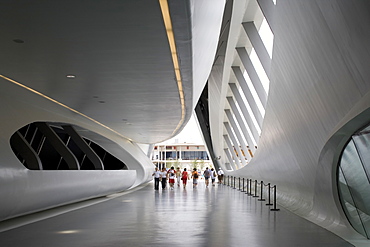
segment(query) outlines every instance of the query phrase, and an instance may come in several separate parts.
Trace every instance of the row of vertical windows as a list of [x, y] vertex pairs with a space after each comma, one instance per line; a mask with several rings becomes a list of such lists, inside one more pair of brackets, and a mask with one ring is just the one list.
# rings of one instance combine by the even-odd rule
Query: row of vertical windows
[[[165, 151], [167, 152], [162, 152], [162, 157], [167, 157], [164, 159], [171, 159], [175, 160], [180, 158], [180, 156], [182, 160], [210, 160], [206, 151], [181, 151], [181, 156], [179, 151]], [[158, 159], [159, 158], [157, 154], [156, 159]]]
[[[224, 148], [227, 160], [231, 164], [235, 164], [237, 169], [240, 165], [245, 165], [244, 158], [248, 162], [251, 160], [258, 144], [259, 138], [261, 134], [262, 123], [265, 113], [265, 108], [267, 96], [269, 88], [268, 67], [271, 62], [273, 45], [273, 34], [265, 18], [264, 17], [258, 31], [255, 22], [242, 23], [243, 29], [249, 39], [250, 43], [245, 44], [245, 47], [235, 47], [236, 54], [232, 69], [229, 86], [229, 90], [231, 91], [232, 97], [228, 96], [227, 101], [230, 109], [225, 110], [226, 118], [229, 123], [224, 123], [225, 130], [224, 139], [225, 141]], [[262, 40], [262, 45], [257, 52], [254, 48], [252, 44], [258, 43], [258, 39]], [[264, 54], [268, 54], [262, 62], [260, 59]], [[263, 15], [259, 8], [259, 14]], [[235, 147], [241, 147], [237, 150]], [[259, 38], [254, 38], [259, 35]], [[231, 150], [230, 146], [234, 147]], [[252, 49], [248, 48], [252, 46]]]

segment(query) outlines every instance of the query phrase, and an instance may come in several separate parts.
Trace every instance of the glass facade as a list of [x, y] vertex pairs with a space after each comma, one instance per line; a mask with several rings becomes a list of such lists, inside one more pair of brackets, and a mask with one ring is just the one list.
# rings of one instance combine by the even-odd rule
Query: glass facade
[[359, 131], [353, 135], [348, 143], [343, 150], [341, 158], [339, 162], [338, 177], [338, 186], [341, 203], [345, 213], [352, 226], [360, 233], [369, 239], [370, 237], [370, 151], [370, 124], [367, 127]]
[[167, 152], [162, 152], [162, 155], [166, 157], [166, 159], [173, 159], [173, 160], [181, 158], [183, 160], [210, 160], [206, 151], [181, 151], [181, 156], [179, 151], [165, 151]]
[[209, 159], [206, 151], [182, 151], [181, 154], [182, 159], [185, 160], [207, 160]]

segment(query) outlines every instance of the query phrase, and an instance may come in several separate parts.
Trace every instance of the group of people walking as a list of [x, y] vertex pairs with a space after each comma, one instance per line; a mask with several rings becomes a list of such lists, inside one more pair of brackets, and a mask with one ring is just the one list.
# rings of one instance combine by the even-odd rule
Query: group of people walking
[[[172, 166], [168, 171], [165, 167], [161, 170], [156, 167], [152, 175], [154, 178], [154, 189], [159, 191], [159, 186], [161, 182], [162, 190], [165, 190], [167, 185], [167, 179], [169, 184], [170, 190], [174, 190], [175, 184], [177, 180], [177, 186], [180, 187], [180, 181], [182, 181], [183, 187], [185, 190], [187, 183], [187, 181], [191, 179], [193, 180], [193, 188], [197, 188], [199, 178], [199, 174], [196, 168], [189, 174], [185, 167], [182, 172], [179, 167], [175, 170]], [[205, 182], [207, 188], [209, 184], [210, 179], [212, 186], [215, 186], [215, 180], [218, 176], [218, 183], [222, 183], [223, 176], [224, 174], [221, 168], [219, 170], [217, 174], [213, 168], [209, 169], [208, 166], [203, 173]]]

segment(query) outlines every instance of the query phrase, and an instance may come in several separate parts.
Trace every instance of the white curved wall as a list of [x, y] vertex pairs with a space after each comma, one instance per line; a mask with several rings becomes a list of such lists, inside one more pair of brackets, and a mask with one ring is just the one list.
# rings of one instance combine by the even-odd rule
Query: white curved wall
[[[370, 21], [369, 4], [364, 1], [327, 0], [329, 1], [277, 1], [274, 11], [274, 46], [268, 100], [261, 135], [255, 156], [247, 166], [230, 174], [237, 176], [243, 176], [265, 181], [277, 185], [279, 204], [308, 219], [348, 239], [363, 239], [354, 231], [346, 219], [339, 204], [336, 185], [336, 158], [341, 142], [355, 130], [342, 129], [351, 119], [370, 107], [369, 93], [370, 87], [370, 71], [367, 67], [370, 63], [370, 32], [369, 25]], [[223, 95], [217, 84], [210, 84], [210, 99], [219, 99], [228, 96], [226, 91]], [[218, 109], [210, 102], [211, 119], [216, 122], [223, 122], [223, 115], [217, 115]], [[217, 125], [213, 125], [212, 139], [222, 140], [222, 132]], [[364, 125], [370, 121], [370, 117], [362, 116], [356, 126]], [[338, 130], [345, 131], [339, 139], [331, 140]], [[216, 141], [217, 150], [222, 150], [222, 141]]]
[[193, 106], [195, 107], [207, 81], [207, 79], [211, 70], [214, 58], [216, 52], [222, 19], [222, 15], [224, 10], [225, 0], [192, 0], [190, 1], [192, 17], [192, 44], [193, 52], [192, 50], [193, 58]]
[[136, 170], [108, 171], [32, 171], [25, 169], [0, 169], [0, 194], [3, 199], [0, 208], [0, 220], [4, 220], [10, 218], [74, 202], [105, 195], [125, 190], [131, 187], [135, 183], [136, 174]]
[[[0, 98], [0, 114], [1, 118], [0, 139], [0, 197], [3, 198], [0, 207], [0, 220], [10, 218], [32, 212], [90, 198], [101, 196], [128, 189], [151, 180], [151, 173], [153, 169], [153, 164], [139, 146], [111, 131], [95, 123], [88, 119], [7, 81], [0, 78], [1, 83]], [[65, 171], [32, 171], [25, 168], [19, 161], [11, 149], [9, 141], [12, 134], [20, 128], [35, 121], [59, 122], [77, 125], [91, 131], [85, 135], [126, 164], [130, 170], [85, 171], [81, 170]]]

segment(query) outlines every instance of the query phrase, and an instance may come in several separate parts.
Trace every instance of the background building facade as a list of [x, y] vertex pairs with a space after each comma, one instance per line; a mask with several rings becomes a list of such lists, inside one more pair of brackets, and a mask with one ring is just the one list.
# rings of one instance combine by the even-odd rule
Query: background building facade
[[171, 144], [163, 145], [156, 145], [153, 152], [152, 156], [152, 160], [155, 165], [160, 168], [164, 167], [169, 168], [172, 166], [176, 167], [191, 169], [196, 168], [203, 171], [207, 167], [211, 167], [214, 165], [209, 158], [207, 151], [204, 144], [193, 144], [181, 143], [183, 144], [176, 143]]

